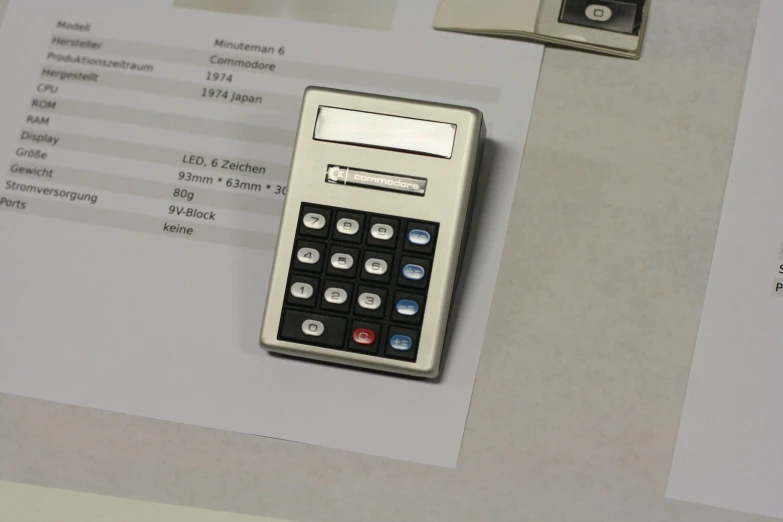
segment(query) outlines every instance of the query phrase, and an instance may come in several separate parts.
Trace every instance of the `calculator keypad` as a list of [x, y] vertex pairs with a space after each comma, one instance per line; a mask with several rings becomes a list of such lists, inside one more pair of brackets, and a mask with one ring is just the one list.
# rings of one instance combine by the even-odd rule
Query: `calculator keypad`
[[304, 203], [300, 209], [296, 238], [291, 258], [287, 290], [278, 337], [282, 340], [375, 356], [415, 362], [438, 232], [437, 223]]

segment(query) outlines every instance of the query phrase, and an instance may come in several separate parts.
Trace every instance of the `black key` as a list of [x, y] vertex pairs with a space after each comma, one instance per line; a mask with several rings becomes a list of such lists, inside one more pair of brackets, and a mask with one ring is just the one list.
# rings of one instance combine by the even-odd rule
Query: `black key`
[[596, 1], [576, 0], [565, 0], [561, 6], [559, 23], [581, 26], [601, 30], [632, 35], [638, 35], [641, 29], [645, 0], [602, 0]]
[[331, 210], [328, 208], [310, 205], [303, 205], [301, 209], [297, 231], [298, 235], [303, 235], [325, 239], [329, 237], [331, 222]]
[[392, 249], [396, 248], [397, 243], [401, 233], [399, 220], [391, 218], [377, 216], [373, 216], [370, 220], [366, 232], [366, 244], [372, 246]]
[[419, 325], [422, 323], [426, 298], [424, 295], [400, 291], [395, 293], [394, 300], [391, 304], [392, 306], [392, 320], [396, 322]]
[[356, 292], [354, 310], [354, 314], [368, 317], [383, 318], [387, 307], [386, 298], [387, 300], [387, 290], [382, 288], [365, 286], [359, 286]]
[[286, 302], [291, 305], [311, 307], [315, 306], [318, 299], [319, 291], [319, 280], [315, 278], [296, 274], [292, 274], [289, 278], [286, 294]]
[[332, 280], [327, 280], [323, 285], [320, 297], [320, 308], [327, 310], [336, 312], [349, 313], [353, 304], [353, 286], [351, 283]]
[[404, 250], [410, 252], [431, 255], [434, 253], [438, 230], [437, 225], [414, 221], [409, 221], [406, 228], [404, 240]]
[[427, 259], [403, 256], [400, 262], [398, 273], [398, 285], [411, 288], [422, 289], [426, 289], [430, 278], [431, 265], [431, 261]]
[[353, 212], [337, 211], [332, 227], [333, 231], [333, 240], [355, 243], [361, 243], [364, 235], [365, 215]]
[[366, 281], [381, 283], [389, 283], [391, 276], [394, 269], [394, 257], [392, 254], [370, 251], [365, 251], [360, 269], [360, 278]]
[[380, 347], [383, 341], [381, 325], [374, 323], [370, 323], [359, 321], [354, 321], [351, 326], [348, 337], [348, 350], [354, 352], [372, 355], [377, 355]]
[[388, 332], [384, 349], [384, 354], [391, 358], [409, 361], [416, 361], [419, 335], [416, 330], [396, 327], [391, 327]]
[[292, 259], [292, 266], [294, 270], [298, 270], [310, 272], [320, 272], [323, 266], [326, 249], [324, 244], [312, 241], [298, 240], [295, 244]]
[[347, 323], [346, 319], [331, 317], [293, 310], [284, 310], [280, 331], [278, 336], [282, 340], [323, 347], [339, 349], [344, 348]]
[[326, 273], [332, 275], [349, 278], [354, 278], [357, 272], [361, 260], [359, 250], [354, 248], [333, 245], [329, 251], [329, 258], [325, 261], [327, 268]]

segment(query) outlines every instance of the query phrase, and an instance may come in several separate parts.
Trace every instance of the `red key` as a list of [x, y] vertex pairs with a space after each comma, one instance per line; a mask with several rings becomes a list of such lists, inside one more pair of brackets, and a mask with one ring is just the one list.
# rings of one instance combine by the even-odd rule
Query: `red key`
[[365, 345], [370, 345], [374, 343], [376, 338], [375, 333], [371, 330], [363, 328], [357, 328], [352, 335], [353, 341], [358, 344]]

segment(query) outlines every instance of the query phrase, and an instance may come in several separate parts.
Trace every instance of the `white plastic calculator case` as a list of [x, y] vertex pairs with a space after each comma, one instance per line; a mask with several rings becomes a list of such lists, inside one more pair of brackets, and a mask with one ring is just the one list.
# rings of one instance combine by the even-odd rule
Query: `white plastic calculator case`
[[442, 30], [480, 34], [517, 36], [547, 43], [552, 42], [563, 46], [594, 51], [616, 56], [634, 59], [639, 58], [649, 12], [650, 0], [485, 0], [480, 2], [473, 0], [440, 0], [433, 27]]
[[486, 132], [481, 111], [471, 108], [315, 87], [305, 90], [261, 332], [261, 346], [272, 352], [345, 365], [427, 378], [437, 377], [440, 370], [456, 286], [467, 241]]

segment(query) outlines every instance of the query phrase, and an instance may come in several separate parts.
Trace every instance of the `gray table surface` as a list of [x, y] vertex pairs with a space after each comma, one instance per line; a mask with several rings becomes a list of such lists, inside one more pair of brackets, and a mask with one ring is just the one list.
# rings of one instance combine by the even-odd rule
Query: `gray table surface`
[[0, 396], [0, 479], [130, 498], [284, 518], [300, 522], [421, 520], [432, 521], [754, 521], [767, 519], [664, 499], [664, 495], [708, 275], [758, 8], [757, 0], [654, 0], [642, 59], [637, 62], [557, 49], [546, 51], [535, 108], [458, 468], [443, 469], [271, 439], [188, 426], [10, 396]]

